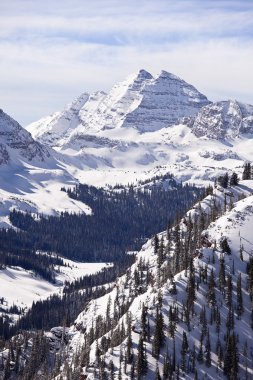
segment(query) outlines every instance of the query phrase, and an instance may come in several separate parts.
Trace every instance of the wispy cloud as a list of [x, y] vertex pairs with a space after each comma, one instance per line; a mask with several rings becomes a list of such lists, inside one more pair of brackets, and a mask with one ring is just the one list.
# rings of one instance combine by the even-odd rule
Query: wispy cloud
[[237, 97], [244, 101], [253, 103], [252, 93], [253, 81], [251, 73], [253, 58], [253, 5], [252, 1], [194, 0], [171, 1], [167, 0], [145, 0], [121, 2], [114, 0], [68, 0], [56, 1], [12, 0], [1, 3], [0, 26], [0, 69], [1, 75], [0, 106], [6, 110], [23, 123], [29, 122], [43, 115], [62, 108], [64, 104], [82, 92], [103, 89], [108, 90], [114, 82], [122, 79], [131, 72], [143, 67], [155, 73], [163, 69], [173, 72], [193, 84], [212, 99]]

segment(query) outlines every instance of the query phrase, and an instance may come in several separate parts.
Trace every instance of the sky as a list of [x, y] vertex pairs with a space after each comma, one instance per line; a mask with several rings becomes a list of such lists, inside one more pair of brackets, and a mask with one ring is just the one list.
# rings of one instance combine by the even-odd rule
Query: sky
[[65, 105], [84, 92], [91, 92], [99, 90], [109, 91], [116, 82], [124, 80], [128, 75], [142, 68], [156, 75], [163, 69], [179, 76], [202, 92], [211, 100], [237, 99], [253, 105], [253, 0], [91, 0], [0, 0], [0, 107], [24, 126], [44, 116], [63, 109]]

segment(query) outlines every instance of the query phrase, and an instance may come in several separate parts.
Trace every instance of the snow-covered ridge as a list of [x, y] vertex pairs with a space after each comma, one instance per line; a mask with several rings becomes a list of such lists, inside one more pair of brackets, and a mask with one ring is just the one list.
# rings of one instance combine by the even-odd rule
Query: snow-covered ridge
[[[167, 356], [173, 357], [173, 340], [170, 334], [171, 324], [169, 310], [177, 307], [180, 316], [174, 331], [175, 337], [176, 363], [180, 369], [180, 379], [194, 379], [197, 371], [199, 376], [206, 376], [210, 379], [227, 379], [223, 372], [223, 362], [219, 364], [220, 356], [216, 348], [219, 341], [223, 348], [224, 358], [227, 354], [223, 337], [226, 331], [228, 321], [229, 309], [218, 283], [220, 268], [220, 262], [223, 258], [226, 276], [231, 276], [232, 284], [234, 291], [232, 295], [232, 303], [239, 314], [237, 291], [239, 274], [241, 276], [243, 295], [243, 317], [233, 318], [234, 327], [231, 328], [235, 334], [239, 334], [237, 345], [239, 356], [239, 378], [245, 378], [246, 370], [250, 379], [253, 374], [253, 368], [247, 359], [245, 352], [245, 344], [249, 353], [253, 348], [253, 338], [250, 323], [250, 299], [247, 287], [247, 276], [246, 271], [247, 263], [252, 256], [253, 194], [253, 181], [245, 181], [238, 186], [225, 190], [221, 188], [214, 189], [214, 194], [208, 196], [187, 213], [180, 223], [182, 238], [187, 233], [190, 220], [196, 222], [196, 217], [200, 217], [197, 223], [201, 223], [201, 214], [206, 216], [214, 211], [214, 205], [219, 205], [221, 211], [227, 208], [225, 214], [217, 218], [201, 235], [201, 245], [196, 251], [193, 262], [195, 280], [198, 284], [195, 293], [194, 311], [191, 315], [190, 322], [186, 320], [185, 311], [190, 275], [189, 269], [181, 271], [174, 276], [169, 275], [167, 280], [161, 280], [161, 274], [171, 269], [165, 261], [159, 268], [158, 259], [158, 254], [154, 252], [154, 241], [150, 240], [143, 246], [136, 259], [136, 263], [128, 270], [126, 274], [118, 279], [112, 291], [104, 296], [90, 302], [89, 306], [79, 315], [74, 324], [67, 333], [70, 340], [67, 350], [69, 354], [69, 364], [76, 362], [75, 352], [80, 355], [80, 351], [85, 345], [87, 335], [91, 329], [96, 329], [96, 320], [99, 320], [101, 329], [106, 318], [110, 317], [111, 327], [105, 335], [94, 342], [90, 347], [89, 364], [80, 371], [85, 374], [88, 379], [96, 379], [96, 368], [100, 368], [97, 353], [99, 348], [100, 358], [105, 361], [105, 368], [109, 366], [111, 360], [114, 364], [114, 375], [117, 380], [124, 370], [124, 379], [131, 379], [131, 363], [126, 365], [126, 372], [120, 364], [120, 357], [126, 353], [129, 338], [123, 338], [121, 343], [109, 349], [104, 346], [104, 341], [110, 342], [117, 330], [122, 331], [122, 325], [127, 330], [127, 320], [131, 315], [132, 337], [132, 352], [136, 361], [139, 354], [140, 337], [143, 332], [143, 306], [146, 311], [152, 338], [154, 337], [155, 321], [158, 304], [162, 301], [161, 311], [163, 316], [164, 326], [165, 342], [161, 349], [159, 360], [153, 357], [152, 340], [144, 338], [148, 367], [148, 373], [142, 377], [148, 379], [154, 378], [157, 367], [162, 375], [164, 362]], [[195, 369], [192, 373], [192, 366], [181, 367], [182, 342], [184, 333], [188, 339], [187, 359], [191, 360], [192, 350], [196, 350]], [[168, 261], [175, 262], [173, 241], [169, 240], [166, 231], [157, 236], [164, 245], [164, 251]], [[215, 304], [211, 306], [208, 292], [211, 273], [213, 273], [216, 282], [215, 289]], [[231, 249], [231, 254], [222, 254], [219, 242], [226, 238]], [[204, 348], [208, 338], [210, 345], [210, 363], [207, 365], [207, 354]], [[125, 307], [127, 311], [119, 319], [115, 319], [114, 312]], [[145, 285], [145, 277], [153, 278], [153, 285]], [[203, 334], [203, 311], [207, 322], [206, 330]], [[141, 271], [142, 282], [136, 287], [136, 279]], [[216, 307], [219, 312], [219, 323], [215, 318], [213, 312]], [[242, 196], [247, 197], [232, 205], [236, 200]], [[201, 360], [199, 352], [203, 348], [203, 357]], [[207, 279], [203, 280], [206, 272]], [[221, 334], [217, 333], [218, 327]]]
[[76, 135], [91, 133], [123, 127], [134, 128], [141, 132], [154, 131], [177, 122], [179, 118], [184, 117], [195, 116], [200, 108], [209, 103], [206, 97], [200, 93], [195, 88], [176, 76], [163, 70], [157, 77], [153, 78], [151, 74], [144, 70], [140, 70], [137, 74], [130, 75], [126, 80], [114, 86], [108, 94], [101, 92], [90, 95], [81, 96], [82, 101], [78, 101], [74, 106], [67, 107], [64, 111], [43, 119], [31, 124], [27, 128], [35, 138], [42, 142], [53, 146], [57, 145], [63, 147], [70, 138], [72, 142]]
[[71, 103], [65, 107], [65, 109], [61, 112], [57, 112], [49, 116], [43, 118], [37, 122], [30, 124], [26, 129], [32, 134], [34, 138], [48, 145], [53, 145], [57, 144], [58, 140], [62, 138], [65, 134], [69, 134], [80, 122], [79, 113], [80, 110], [89, 99], [89, 94], [83, 93], [76, 99]]
[[49, 148], [34, 140], [29, 132], [20, 126], [21, 125], [2, 111], [0, 111], [0, 228], [10, 226], [9, 213], [14, 207], [19, 210], [26, 211], [34, 213], [39, 212], [46, 214], [60, 215], [60, 212], [69, 211], [90, 213], [90, 208], [80, 202], [70, 199], [67, 195], [60, 191], [62, 186], [75, 183], [76, 181], [61, 165], [55, 156], [55, 152]]
[[228, 101], [222, 101], [205, 106], [199, 111], [192, 128], [194, 134], [198, 137], [203, 137], [203, 136], [214, 139], [234, 138], [246, 133], [251, 134], [253, 133], [253, 106], [230, 100]]
[[0, 164], [7, 164], [13, 156], [20, 156], [22, 159], [30, 161], [33, 160], [43, 161], [50, 156], [49, 151], [39, 143], [32, 138], [31, 134], [21, 127], [20, 124], [13, 119], [8, 115], [1, 110], [0, 111]]
[[62, 156], [57, 156], [64, 168], [79, 181], [95, 185], [111, 184], [133, 181], [135, 170], [141, 178], [149, 171], [156, 171], [158, 167], [164, 166], [166, 170], [180, 177], [183, 182], [190, 181], [199, 184], [215, 178], [221, 171], [242, 168], [244, 161], [253, 161], [252, 140], [253, 107], [237, 101], [224, 101], [212, 103], [195, 88], [178, 77], [165, 71], [154, 77], [144, 69], [139, 72], [131, 75], [124, 81], [115, 85], [108, 94], [98, 92], [90, 95], [84, 94], [74, 104], [67, 107], [64, 111], [34, 123], [27, 127], [38, 140], [53, 147]]

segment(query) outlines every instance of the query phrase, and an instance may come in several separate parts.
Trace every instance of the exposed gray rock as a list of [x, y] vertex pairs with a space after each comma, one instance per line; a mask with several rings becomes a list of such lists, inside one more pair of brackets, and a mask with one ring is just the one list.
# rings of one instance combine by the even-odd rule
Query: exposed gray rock
[[214, 139], [234, 138], [245, 133], [253, 133], [253, 106], [240, 103], [240, 102], [230, 100], [228, 101], [222, 101], [205, 106], [199, 111], [192, 128], [193, 133], [198, 137], [203, 137], [203, 136]]
[[14, 154], [9, 155], [11, 150], [15, 152], [24, 159], [30, 161], [34, 159], [41, 161], [44, 161], [46, 157], [49, 157], [50, 155], [47, 149], [33, 139], [30, 133], [25, 130], [18, 122], [13, 119], [8, 115], [1, 110], [0, 111], [0, 164], [7, 164], [12, 156], [14, 160]]

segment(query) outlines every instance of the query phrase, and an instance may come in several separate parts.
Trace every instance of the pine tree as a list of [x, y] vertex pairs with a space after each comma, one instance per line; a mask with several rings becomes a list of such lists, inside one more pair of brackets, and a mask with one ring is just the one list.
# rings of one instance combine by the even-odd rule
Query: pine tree
[[247, 180], [251, 179], [251, 164], [248, 162], [247, 161], [244, 165], [244, 169], [243, 171], [242, 178], [243, 180]]
[[232, 295], [233, 291], [232, 278], [230, 274], [227, 275], [226, 284], [225, 297], [226, 303], [229, 308], [231, 308], [232, 304]]
[[155, 378], [155, 380], [163, 380], [161, 378], [159, 368], [157, 363], [156, 367]]
[[227, 253], [229, 256], [231, 253], [231, 249], [229, 245], [226, 237], [224, 237], [221, 241], [220, 245], [223, 253]]
[[193, 268], [189, 275], [187, 285], [186, 291], [187, 293], [187, 308], [189, 312], [193, 312], [194, 308], [194, 303], [196, 299], [195, 280], [194, 270]]
[[203, 344], [202, 339], [201, 339], [199, 351], [197, 355], [197, 361], [201, 364], [203, 363], [204, 359], [203, 348]]
[[186, 369], [186, 354], [188, 350], [189, 347], [186, 332], [185, 334], [185, 330], [183, 333], [182, 343], [181, 352], [181, 368], [184, 373]]
[[219, 280], [219, 290], [220, 290], [222, 294], [224, 294], [225, 288], [226, 279], [225, 276], [225, 266], [224, 257], [225, 256], [221, 255], [220, 259], [220, 263]]
[[162, 264], [164, 261], [164, 240], [162, 236], [158, 250], [157, 264], [160, 269]]
[[222, 366], [223, 356], [223, 352], [222, 347], [219, 336], [218, 335], [218, 339], [216, 345], [216, 354], [218, 358], [218, 363], [217, 363], [219, 368], [223, 367]]
[[206, 334], [207, 332], [207, 325], [206, 310], [205, 306], [203, 306], [201, 311], [200, 314], [200, 322], [202, 326], [201, 339], [202, 340]]
[[223, 187], [223, 188], [227, 188], [228, 187], [229, 179], [227, 171], [223, 176], [219, 176], [218, 179], [218, 181], [219, 185]]
[[173, 310], [171, 305], [170, 304], [169, 311], [169, 322], [168, 329], [169, 337], [173, 339], [174, 339], [175, 335], [176, 328], [175, 311], [176, 310]]
[[234, 329], [234, 310], [233, 306], [230, 306], [228, 309], [227, 317], [226, 322], [226, 326], [228, 330], [229, 331], [233, 329]]
[[114, 380], [114, 364], [112, 360], [110, 360], [108, 367], [109, 372], [110, 376], [109, 380], [110, 378], [110, 380]]
[[141, 333], [139, 340], [138, 349], [138, 354], [136, 366], [137, 378], [138, 380], [141, 379], [142, 376], [146, 374], [147, 370], [147, 365], [146, 350], [144, 345], [144, 341], [143, 336]]
[[158, 234], [155, 234], [153, 240], [154, 249], [154, 253], [156, 254], [158, 253], [159, 245], [159, 239], [157, 235]]
[[237, 378], [239, 359], [237, 348], [237, 340], [235, 335], [234, 333], [231, 335], [229, 335], [227, 340], [226, 347], [226, 351], [224, 361], [224, 374], [230, 379], [237, 379]]
[[244, 309], [243, 306], [242, 285], [241, 287], [241, 274], [240, 272], [237, 278], [237, 309], [236, 307], [238, 319], [240, 319]]
[[205, 363], [207, 367], [210, 367], [211, 365], [211, 346], [210, 342], [209, 329], [207, 331], [206, 345], [205, 348]]
[[213, 269], [212, 268], [209, 278], [208, 286], [208, 290], [207, 297], [208, 303], [210, 306], [214, 306], [216, 302], [215, 289], [215, 285], [216, 287], [215, 281]]
[[233, 172], [230, 178], [230, 186], [237, 186], [239, 183], [239, 179], [237, 173]]
[[164, 343], [165, 336], [164, 335], [164, 323], [163, 316], [161, 312], [157, 306], [155, 325], [155, 328], [153, 340], [152, 345], [152, 354], [155, 358], [159, 358], [160, 350]]
[[216, 331], [219, 335], [220, 330], [221, 320], [220, 313], [218, 307], [217, 307], [215, 311], [215, 321], [216, 327]]
[[180, 231], [180, 227], [177, 223], [174, 229], [175, 244], [174, 257], [174, 269], [175, 273], [178, 273], [181, 267], [180, 268], [181, 260], [181, 246]]
[[132, 360], [133, 356], [132, 347], [132, 317], [131, 312], [128, 312], [127, 315], [127, 335], [126, 352], [126, 360], [128, 364], [130, 364]]

